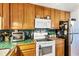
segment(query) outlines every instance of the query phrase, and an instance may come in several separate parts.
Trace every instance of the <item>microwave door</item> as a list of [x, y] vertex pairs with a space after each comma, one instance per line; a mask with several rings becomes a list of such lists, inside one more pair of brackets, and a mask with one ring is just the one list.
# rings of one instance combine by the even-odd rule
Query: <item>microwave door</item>
[[43, 28], [43, 20], [41, 19], [35, 19], [35, 28]]

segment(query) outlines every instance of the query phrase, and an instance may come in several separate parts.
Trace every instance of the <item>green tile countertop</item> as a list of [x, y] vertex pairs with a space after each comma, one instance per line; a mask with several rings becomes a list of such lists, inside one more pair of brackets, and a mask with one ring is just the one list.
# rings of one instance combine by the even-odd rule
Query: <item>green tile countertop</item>
[[18, 44], [29, 44], [35, 42], [33, 40], [29, 39], [30, 40], [26, 40], [15, 42], [0, 42], [0, 49], [12, 49], [14, 47]]
[[16, 45], [14, 45], [10, 42], [0, 42], [0, 49], [10, 49], [14, 47]]
[[25, 40], [14, 42], [11, 43], [23, 44], [27, 44], [35, 42], [34, 41], [30, 39], [26, 40]]

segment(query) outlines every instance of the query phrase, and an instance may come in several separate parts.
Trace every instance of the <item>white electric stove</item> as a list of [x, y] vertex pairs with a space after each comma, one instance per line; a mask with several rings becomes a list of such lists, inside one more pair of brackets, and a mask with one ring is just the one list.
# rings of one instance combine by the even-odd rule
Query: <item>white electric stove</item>
[[36, 56], [55, 56], [55, 41], [54, 40], [52, 41], [46, 39], [46, 35], [49, 35], [45, 32], [41, 33], [41, 32], [37, 33], [34, 33], [34, 38], [36, 42]]

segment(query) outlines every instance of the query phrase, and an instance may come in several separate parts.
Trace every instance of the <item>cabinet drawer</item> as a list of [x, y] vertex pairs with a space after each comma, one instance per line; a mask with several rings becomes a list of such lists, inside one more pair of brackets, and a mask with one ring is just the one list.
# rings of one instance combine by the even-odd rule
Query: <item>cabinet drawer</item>
[[35, 53], [35, 49], [31, 49], [27, 50], [21, 51], [22, 52], [21, 55], [24, 56], [35, 56], [36, 52]]
[[56, 44], [60, 45], [58, 44], [64, 44], [64, 39], [58, 39], [57, 41], [56, 39]]
[[64, 56], [64, 46], [59, 46], [57, 47], [56, 48], [56, 56]]
[[24, 53], [27, 52], [36, 51], [34, 50], [36, 49], [28, 49], [20, 51]]
[[35, 52], [31, 51], [33, 52], [27, 52], [22, 54], [22, 56], [35, 56]]
[[24, 45], [19, 45], [20, 50], [23, 50], [35, 48], [35, 44], [28, 44]]
[[64, 47], [64, 44], [59, 44], [55, 47]]

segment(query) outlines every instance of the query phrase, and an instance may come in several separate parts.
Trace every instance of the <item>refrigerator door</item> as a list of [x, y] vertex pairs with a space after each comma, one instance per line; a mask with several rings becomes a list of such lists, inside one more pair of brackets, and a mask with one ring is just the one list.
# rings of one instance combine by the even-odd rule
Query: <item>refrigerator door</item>
[[71, 46], [71, 56], [79, 56], [79, 50], [78, 52], [79, 48], [79, 34], [73, 34], [73, 40]]
[[79, 51], [78, 53], [79, 47], [79, 21], [73, 21], [72, 24], [70, 20], [69, 27], [69, 45], [71, 46], [70, 50], [71, 48], [71, 56], [79, 56]]
[[78, 35], [79, 31], [79, 21], [74, 21], [74, 23], [71, 28], [72, 29], [72, 33], [77, 33]]

